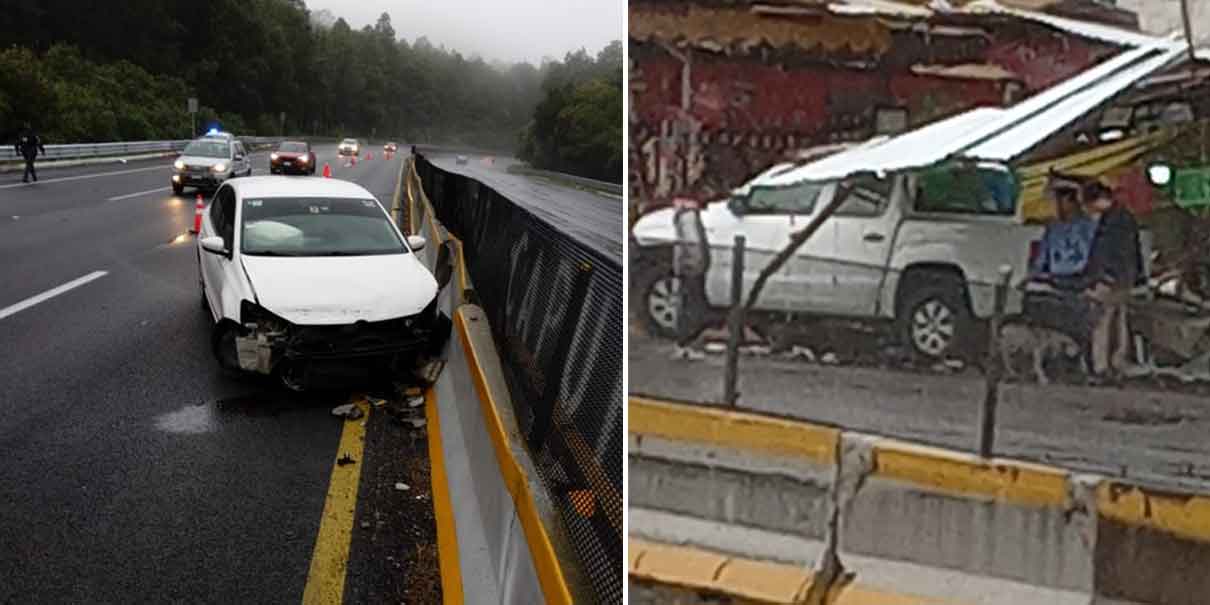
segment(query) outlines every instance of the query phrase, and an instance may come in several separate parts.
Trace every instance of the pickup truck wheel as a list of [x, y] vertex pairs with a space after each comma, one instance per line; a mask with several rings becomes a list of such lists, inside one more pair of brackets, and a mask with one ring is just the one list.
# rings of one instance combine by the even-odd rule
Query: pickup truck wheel
[[172, 186], [172, 190], [174, 195], [181, 196], [184, 190], [184, 185], [175, 183]]
[[964, 342], [970, 342], [970, 335], [973, 325], [961, 282], [947, 276], [943, 278], [931, 276], [920, 281], [926, 282], [910, 287], [903, 297], [899, 315], [899, 321], [904, 342], [909, 345], [916, 355], [925, 359], [941, 359], [956, 353]]

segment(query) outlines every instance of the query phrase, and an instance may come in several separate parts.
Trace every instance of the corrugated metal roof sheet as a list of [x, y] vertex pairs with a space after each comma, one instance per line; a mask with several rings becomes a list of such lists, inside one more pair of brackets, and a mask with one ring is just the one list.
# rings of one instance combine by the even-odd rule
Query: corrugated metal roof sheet
[[1145, 47], [1128, 50], [1062, 83], [1007, 109], [978, 108], [902, 135], [850, 150], [770, 177], [760, 184], [782, 186], [804, 181], [833, 180], [864, 172], [887, 173], [928, 166], [950, 159], [1011, 161], [1109, 99], [1184, 55], [1185, 51], [1179, 45], [1170, 44], [1161, 48]]

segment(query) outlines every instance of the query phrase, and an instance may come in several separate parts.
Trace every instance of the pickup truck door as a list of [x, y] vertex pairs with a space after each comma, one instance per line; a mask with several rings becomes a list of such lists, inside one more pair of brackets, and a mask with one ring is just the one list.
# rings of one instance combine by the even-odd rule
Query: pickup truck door
[[871, 317], [877, 313], [880, 296], [885, 281], [887, 268], [906, 192], [904, 176], [881, 178], [870, 175], [855, 178], [845, 183], [841, 190], [847, 196], [831, 220], [834, 237], [833, 259], [830, 265], [836, 295], [834, 301], [838, 305], [834, 312], [839, 315]]
[[[707, 296], [712, 306], [724, 307], [730, 305], [730, 291], [734, 237], [739, 234], [745, 235], [744, 282], [743, 290], [745, 299], [759, 275], [778, 253], [789, 245], [793, 234], [807, 225], [812, 215], [821, 208], [830, 186], [816, 183], [804, 183], [780, 188], [757, 187], [745, 198], [733, 200], [727, 208], [712, 213], [706, 225], [707, 235], [711, 243], [711, 266], [707, 281]], [[803, 273], [801, 258], [825, 256], [831, 249], [830, 233], [823, 228], [768, 280], [756, 304], [757, 309], [769, 311], [813, 312], [832, 294], [828, 277], [814, 272]]]

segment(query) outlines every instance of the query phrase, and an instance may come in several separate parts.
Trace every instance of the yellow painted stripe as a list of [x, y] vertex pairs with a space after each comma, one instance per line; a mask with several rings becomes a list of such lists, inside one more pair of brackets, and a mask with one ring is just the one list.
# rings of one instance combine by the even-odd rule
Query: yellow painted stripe
[[[647, 582], [685, 588], [720, 595], [727, 595], [755, 603], [799, 603], [805, 596], [815, 578], [813, 572], [805, 567], [735, 557], [690, 546], [664, 544], [628, 538], [628, 572], [631, 577]], [[954, 605], [950, 602], [879, 590], [852, 583], [830, 589], [826, 602], [830, 605]]]
[[1067, 472], [1060, 469], [1021, 462], [995, 459], [985, 460], [978, 456], [890, 440], [878, 440], [874, 446], [874, 475], [881, 478], [898, 480], [962, 496], [977, 495], [1005, 502], [1031, 506], [1066, 506], [1068, 502]]
[[631, 395], [628, 407], [628, 431], [633, 434], [656, 436], [674, 440], [709, 444], [784, 456], [805, 458], [827, 465], [836, 465], [836, 448], [842, 431], [833, 428], [710, 407], [667, 402]]
[[1210, 543], [1210, 497], [1202, 495], [1168, 493], [1131, 486], [1105, 480], [1097, 488], [1097, 507], [1100, 515], [1126, 525], [1155, 529], [1181, 538]]
[[[363, 460], [365, 430], [364, 421], [344, 421], [335, 461], [347, 454], [355, 460], [354, 464], [340, 465], [334, 461], [321, 522], [315, 544], [303, 597], [303, 605], [332, 605], [342, 603], [350, 543], [356, 507], [359, 481]], [[360, 399], [357, 403], [364, 413], [368, 413], [367, 407]]]
[[463, 590], [455, 518], [453, 513], [444, 461], [438, 404], [434, 388], [430, 388], [425, 394], [428, 445], [431, 468], [430, 472], [433, 498], [440, 571], [442, 580], [443, 602], [448, 605], [458, 605], [464, 602]]
[[515, 458], [501, 420], [496, 411], [497, 401], [487, 384], [480, 360], [482, 355], [470, 340], [463, 308], [455, 312], [455, 324], [466, 355], [468, 367], [472, 376], [480, 402], [486, 428], [491, 438], [503, 480], [510, 493], [527, 541], [537, 575], [547, 603], [553, 605], [570, 604], [572, 600], [548, 534], [541, 521], [527, 477]]

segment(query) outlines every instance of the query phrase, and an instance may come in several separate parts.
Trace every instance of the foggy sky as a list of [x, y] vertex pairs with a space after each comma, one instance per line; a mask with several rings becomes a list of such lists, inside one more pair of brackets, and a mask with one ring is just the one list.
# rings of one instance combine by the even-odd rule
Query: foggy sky
[[336, 0], [306, 0], [307, 7], [313, 11], [328, 9], [337, 17], [343, 17], [354, 29], [373, 24], [382, 12], [389, 13], [397, 36], [412, 42], [424, 35], [435, 45], [458, 51], [466, 56], [479, 54], [487, 61], [501, 60], [507, 62], [528, 61], [537, 65], [545, 55], [561, 60], [567, 52], [583, 47], [593, 55], [611, 41], [624, 39], [624, 0], [357, 0], [352, 2]]

